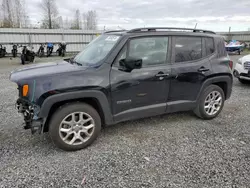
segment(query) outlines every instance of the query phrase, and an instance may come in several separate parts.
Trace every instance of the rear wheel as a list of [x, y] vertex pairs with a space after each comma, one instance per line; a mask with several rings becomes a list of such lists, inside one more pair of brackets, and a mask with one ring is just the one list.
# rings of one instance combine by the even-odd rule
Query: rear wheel
[[91, 106], [87, 104], [83, 103], [70, 103], [72, 104], [67, 104], [58, 109], [53, 116], [49, 128], [49, 133], [52, 140], [56, 146], [66, 151], [73, 151], [82, 149], [92, 144], [99, 134], [101, 129], [101, 120], [99, 115], [97, 111]]
[[195, 114], [199, 117], [203, 119], [212, 119], [218, 116], [222, 109], [224, 105], [225, 97], [223, 90], [218, 86], [216, 85], [210, 85], [204, 90], [200, 98], [196, 108], [194, 111]]

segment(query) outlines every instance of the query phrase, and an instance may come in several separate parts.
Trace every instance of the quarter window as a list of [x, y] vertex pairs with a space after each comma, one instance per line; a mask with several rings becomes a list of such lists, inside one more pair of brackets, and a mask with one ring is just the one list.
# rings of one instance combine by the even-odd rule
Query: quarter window
[[197, 60], [202, 58], [202, 41], [201, 37], [176, 37], [175, 52], [175, 62], [181, 62]]
[[213, 38], [205, 38], [206, 50], [206, 56], [213, 54], [215, 50], [214, 46], [214, 42]]

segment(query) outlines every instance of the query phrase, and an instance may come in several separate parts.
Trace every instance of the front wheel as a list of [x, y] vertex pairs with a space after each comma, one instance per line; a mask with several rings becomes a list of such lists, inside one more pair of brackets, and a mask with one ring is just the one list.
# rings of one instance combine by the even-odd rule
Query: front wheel
[[101, 129], [101, 120], [99, 115], [97, 111], [91, 106], [87, 104], [83, 103], [70, 103], [72, 104], [67, 104], [61, 107], [56, 111], [51, 120], [49, 127], [49, 133], [52, 140], [57, 147], [66, 151], [74, 151], [79, 150], [85, 148], [93, 143], [99, 134]]
[[196, 108], [194, 111], [195, 114], [199, 117], [203, 119], [212, 119], [218, 116], [222, 109], [224, 105], [225, 97], [223, 90], [218, 86], [216, 85], [209, 85], [203, 92], [199, 100]]

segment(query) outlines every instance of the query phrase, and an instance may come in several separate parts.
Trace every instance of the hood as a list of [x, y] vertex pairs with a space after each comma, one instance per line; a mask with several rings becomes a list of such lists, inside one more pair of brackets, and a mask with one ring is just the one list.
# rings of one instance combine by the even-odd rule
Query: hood
[[243, 62], [249, 61], [250, 63], [250, 55], [245, 55], [247, 56], [244, 56], [240, 59], [242, 59], [242, 63]]
[[63, 62], [56, 62], [42, 63], [26, 66], [27, 67], [17, 69], [11, 72], [10, 76], [10, 80], [14, 82], [17, 82], [21, 80], [31, 79], [36, 77], [40, 77], [49, 76], [54, 74], [58, 74], [63, 73], [82, 70], [86, 69], [88, 67], [85, 67], [79, 66], [75, 64], [71, 64], [65, 61], [61, 61]]

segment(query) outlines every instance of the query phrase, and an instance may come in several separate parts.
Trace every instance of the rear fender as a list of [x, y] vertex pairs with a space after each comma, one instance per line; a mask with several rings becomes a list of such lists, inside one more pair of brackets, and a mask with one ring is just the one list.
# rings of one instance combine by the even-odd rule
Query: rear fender
[[226, 100], [230, 98], [232, 90], [232, 86], [233, 80], [232, 75], [224, 75], [222, 76], [218, 76], [210, 78], [209, 78], [205, 81], [204, 82], [197, 97], [197, 102], [199, 99], [206, 87], [212, 84], [220, 83], [223, 82], [221, 83], [226, 83], [226, 87], [225, 90], [226, 88], [225, 98]]

